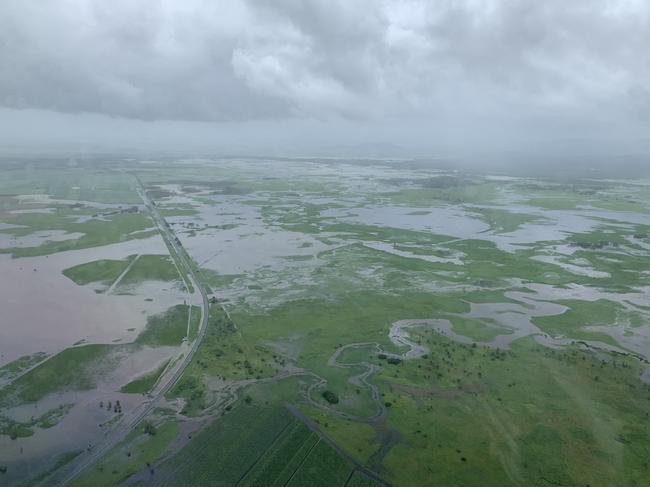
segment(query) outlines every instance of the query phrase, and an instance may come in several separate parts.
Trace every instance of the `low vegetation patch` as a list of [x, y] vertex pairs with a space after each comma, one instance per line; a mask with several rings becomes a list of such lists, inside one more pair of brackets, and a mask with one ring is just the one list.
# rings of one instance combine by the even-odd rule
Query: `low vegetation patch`
[[135, 428], [124, 440], [109, 451], [104, 457], [71, 483], [71, 487], [83, 487], [91, 485], [97, 487], [110, 487], [118, 484], [140, 470], [149, 468], [166, 450], [179, 433], [179, 425], [174, 421], [167, 421], [155, 427], [150, 421], [145, 420], [142, 427]]
[[107, 285], [114, 281], [127, 267], [134, 255], [125, 260], [99, 260], [78, 265], [64, 270], [63, 274], [74, 282], [79, 285], [85, 285], [94, 282], [99, 282]]
[[169, 282], [180, 280], [180, 276], [173, 262], [169, 256], [165, 255], [141, 255], [126, 275], [125, 275], [120, 284], [125, 285], [133, 284], [149, 280]]
[[188, 305], [181, 305], [179, 304], [169, 309], [164, 313], [152, 316], [148, 318], [146, 328], [137, 338], [135, 343], [143, 345], [154, 346], [176, 346], [180, 344], [187, 335], [188, 321], [188, 314], [189, 310]]
[[328, 390], [326, 390], [322, 392], [323, 399], [324, 398], [328, 403], [333, 404], [337, 404], [339, 403], [339, 399], [337, 395], [333, 392]]
[[115, 362], [109, 355], [112, 345], [94, 344], [68, 348], [55, 355], [15, 380], [11, 384], [0, 391], [0, 405], [20, 404], [24, 402], [35, 402], [52, 392], [66, 390], [88, 390], [95, 387], [97, 375], [111, 369]]
[[168, 360], [157, 369], [149, 373], [143, 375], [123, 386], [120, 390], [120, 392], [127, 393], [140, 393], [144, 394], [150, 392], [167, 366]]

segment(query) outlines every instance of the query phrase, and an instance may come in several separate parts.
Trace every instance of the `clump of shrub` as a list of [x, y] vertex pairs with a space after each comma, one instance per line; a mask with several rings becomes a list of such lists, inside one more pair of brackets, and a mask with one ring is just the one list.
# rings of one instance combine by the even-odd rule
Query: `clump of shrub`
[[147, 420], [148, 421], [145, 421], [143, 425], [144, 427], [144, 433], [153, 436], [156, 434], [156, 429], [152, 422]]
[[332, 404], [336, 404], [340, 401], [339, 400], [338, 396], [333, 392], [328, 390], [324, 390], [322, 394], [323, 397], [328, 403]]
[[386, 353], [380, 353], [376, 356], [381, 360], [386, 360], [388, 364], [395, 365], [399, 365], [402, 361], [400, 358], [392, 356], [389, 357]]

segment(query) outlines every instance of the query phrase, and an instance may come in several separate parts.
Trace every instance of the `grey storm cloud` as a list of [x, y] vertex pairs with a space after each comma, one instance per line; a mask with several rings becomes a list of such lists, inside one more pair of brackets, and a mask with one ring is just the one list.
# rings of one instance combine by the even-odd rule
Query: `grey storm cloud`
[[0, 4], [0, 106], [15, 109], [38, 109], [69, 113], [86, 112], [146, 120], [241, 121], [304, 118], [320, 119], [379, 120], [391, 117], [432, 118], [501, 117], [511, 119], [543, 117], [548, 111], [570, 118], [589, 120], [600, 117], [649, 120], [650, 100], [650, 3], [645, 0], [526, 0], [390, 1], [320, 0], [234, 1], [186, 0], [3, 0]]

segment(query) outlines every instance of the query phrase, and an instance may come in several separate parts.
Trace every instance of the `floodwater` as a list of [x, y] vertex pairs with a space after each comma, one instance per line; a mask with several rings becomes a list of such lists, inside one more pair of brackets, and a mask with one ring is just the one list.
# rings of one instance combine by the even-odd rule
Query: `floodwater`
[[534, 221], [522, 224], [519, 228], [511, 232], [496, 234], [491, 233], [483, 238], [493, 241], [500, 248], [504, 250], [511, 250], [519, 248], [524, 245], [546, 242], [563, 241], [569, 234], [580, 233], [588, 233], [600, 226], [606, 225], [615, 228], [623, 228], [633, 224], [641, 224], [650, 225], [650, 216], [631, 212], [602, 210], [594, 208], [580, 208], [573, 210], [547, 210], [536, 207], [518, 204], [510, 204], [502, 208], [511, 212], [531, 215], [539, 218]]
[[3, 230], [13, 229], [18, 228], [25, 228], [25, 225], [7, 224], [9, 223], [0, 222], [0, 231]]
[[48, 207], [44, 208], [40, 208], [18, 209], [9, 211], [10, 214], [49, 214], [54, 213], [55, 209], [55, 208], [51, 207]]
[[[490, 326], [490, 321], [510, 330], [506, 333], [500, 334], [489, 341], [477, 341], [456, 332], [448, 319], [423, 319], [403, 320], [393, 323], [388, 336], [395, 345], [410, 347], [405, 358], [416, 358], [428, 352], [427, 348], [412, 342], [409, 338], [408, 327], [427, 325], [440, 333], [458, 342], [468, 344], [474, 342], [483, 345], [497, 348], [506, 349], [516, 340], [526, 336], [533, 336], [538, 343], [553, 348], [559, 348], [574, 343], [576, 340], [560, 336], [551, 337], [531, 322], [533, 317], [559, 315], [566, 311], [567, 307], [550, 301], [553, 299], [581, 299], [591, 301], [599, 299], [608, 299], [622, 304], [631, 310], [639, 310], [635, 307], [641, 301], [647, 303], [647, 291], [617, 295], [579, 286], [572, 286], [569, 291], [542, 284], [531, 284], [526, 291], [508, 291], [504, 295], [517, 303], [470, 303], [470, 311], [466, 313], [452, 314], [447, 315], [474, 319]], [[630, 350], [650, 361], [650, 325], [632, 326], [628, 323], [611, 323], [613, 324], [585, 326], [585, 330], [601, 332], [612, 336], [621, 346], [613, 346], [600, 341], [584, 340], [577, 341], [594, 348], [623, 353]]]
[[490, 227], [480, 219], [472, 217], [470, 213], [458, 206], [450, 206], [438, 207], [412, 207], [390, 206], [359, 208], [329, 209], [322, 212], [322, 216], [342, 221], [387, 227], [399, 228], [408, 230], [427, 231], [441, 235], [446, 235], [457, 238], [474, 238], [479, 234], [489, 231]]
[[[241, 274], [263, 267], [277, 267], [283, 265], [283, 258], [295, 256], [311, 256], [331, 247], [308, 235], [298, 232], [287, 231], [265, 224], [258, 208], [240, 202], [238, 197], [216, 197], [214, 205], [196, 205], [197, 215], [167, 218], [189, 253], [201, 266], [226, 275]], [[189, 222], [203, 228], [194, 235], [190, 231]], [[183, 232], [183, 226], [188, 230]]]
[[393, 245], [383, 242], [364, 242], [363, 245], [369, 248], [385, 252], [402, 257], [422, 260], [434, 263], [448, 263], [456, 265], [462, 265], [463, 263], [462, 258], [463, 254], [459, 252], [455, 252], [453, 257], [446, 258], [444, 257], [438, 257], [433, 255], [419, 254], [400, 249], [396, 249]]
[[49, 241], [56, 242], [79, 239], [81, 237], [85, 234], [78, 232], [68, 232], [60, 230], [41, 230], [22, 236], [18, 236], [0, 233], [0, 248], [13, 248], [36, 247]]
[[[392, 206], [334, 208], [323, 211], [322, 216], [342, 221], [419, 231], [426, 231], [455, 238], [488, 240], [496, 244], [501, 250], [512, 251], [524, 246], [544, 242], [558, 242], [575, 233], [586, 233], [604, 225], [615, 228], [626, 228], [634, 224], [650, 225], [650, 216], [630, 212], [601, 210], [593, 208], [570, 210], [546, 210], [535, 207], [517, 204], [507, 206], [469, 205], [449, 205], [437, 207]], [[524, 223], [511, 232], [491, 232], [489, 225], [482, 220], [474, 210], [488, 208], [504, 209], [510, 212], [530, 215], [536, 219], [530, 222]]]
[[562, 261], [559, 256], [553, 255], [539, 255], [531, 257], [531, 259], [550, 264], [556, 265], [571, 273], [581, 276], [596, 278], [606, 278], [611, 277], [609, 273], [597, 270], [592, 267], [583, 265], [578, 265], [565, 262]]
[[[129, 294], [97, 293], [95, 288], [106, 288], [95, 282], [80, 287], [61, 273], [66, 268], [100, 259], [124, 259], [132, 255], [148, 254], [168, 255], [167, 247], [159, 234], [145, 239], [136, 239], [99, 247], [62, 252], [44, 256], [12, 259], [9, 255], [0, 255], [0, 293], [3, 297], [3, 312], [0, 318], [0, 366], [22, 356], [38, 352], [55, 353], [78, 342], [115, 344], [132, 342], [145, 327], [148, 317], [179, 303], [200, 304], [198, 293], [191, 296], [174, 283], [151, 281], [130, 285], [126, 289]], [[113, 368], [96, 376], [96, 388], [86, 391], [67, 391], [50, 394], [37, 402], [3, 410], [2, 414], [17, 421], [25, 422], [63, 405], [73, 405], [56, 426], [45, 429], [36, 428], [34, 436], [12, 440], [7, 436], [0, 436], [1, 463], [9, 467], [6, 479], [11, 483], [24, 480], [35, 471], [47, 469], [61, 452], [83, 450], [99, 442], [109, 428], [103, 424], [116, 417], [116, 413], [99, 407], [100, 400], [105, 404], [119, 400], [126, 415], [132, 413], [148, 399], [145, 395], [118, 393], [120, 387], [147, 372], [154, 370], [179, 353], [185, 353], [186, 344], [179, 347], [135, 347], [117, 348], [112, 352]]]
[[175, 304], [182, 303], [186, 296], [178, 289], [166, 283], [144, 284], [146, 294], [122, 295], [96, 294], [94, 285], [79, 286], [62, 274], [64, 269], [80, 264], [100, 259], [123, 259], [132, 254], [169, 254], [162, 239], [157, 235], [146, 239], [132, 240], [105, 246], [64, 252], [44, 256], [13, 259], [8, 255], [0, 255], [0, 293], [3, 297], [3, 307], [0, 319], [0, 366], [25, 355], [40, 352], [55, 353], [81, 340], [93, 343], [111, 343], [117, 340], [130, 341], [146, 326], [146, 316], [161, 312]]
[[636, 327], [632, 327], [628, 324], [611, 324], [607, 325], [600, 325], [586, 326], [585, 330], [607, 334], [613, 338], [625, 348], [645, 357], [650, 361], [650, 325], [645, 325]]
[[[46, 429], [36, 429], [33, 436], [12, 440], [7, 436], [0, 436], [0, 448], [2, 464], [8, 466], [8, 482], [17, 482], [26, 479], [36, 471], [50, 467], [57, 455], [65, 452], [82, 450], [97, 444], [109, 430], [107, 423], [119, 416], [116, 412], [107, 410], [107, 403], [119, 401], [125, 415], [132, 413], [147, 400], [147, 396], [140, 394], [126, 394], [118, 392], [121, 387], [137, 377], [159, 367], [175, 355], [180, 350], [176, 347], [161, 347], [153, 348], [145, 347], [137, 350], [137, 353], [117, 352], [114, 356], [118, 364], [107, 373], [97, 379], [96, 389], [84, 391], [68, 391], [50, 394], [37, 402], [16, 407], [8, 410], [4, 410], [3, 414], [17, 421], [28, 421], [62, 405], [74, 405], [67, 414], [54, 426]], [[105, 406], [101, 409], [100, 402]]]

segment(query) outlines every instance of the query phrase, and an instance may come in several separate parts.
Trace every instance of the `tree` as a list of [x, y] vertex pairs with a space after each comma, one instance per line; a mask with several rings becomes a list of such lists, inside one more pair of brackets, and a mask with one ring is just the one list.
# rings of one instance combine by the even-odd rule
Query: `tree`
[[154, 436], [156, 433], [156, 429], [152, 422], [147, 420], [146, 422], [145, 420], [143, 424], [144, 428], [144, 433]]
[[323, 391], [322, 395], [325, 400], [331, 404], [336, 404], [340, 401], [339, 400], [338, 396], [333, 392], [328, 390], [324, 390], [326, 391]]

